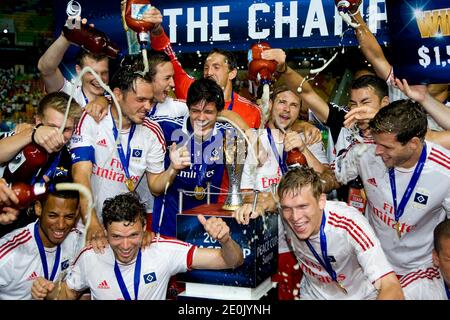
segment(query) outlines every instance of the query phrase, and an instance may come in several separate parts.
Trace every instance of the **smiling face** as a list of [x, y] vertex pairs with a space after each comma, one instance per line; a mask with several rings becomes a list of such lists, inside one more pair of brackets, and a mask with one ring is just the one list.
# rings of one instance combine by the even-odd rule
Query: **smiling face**
[[283, 217], [300, 240], [305, 240], [318, 233], [319, 231], [323, 212], [326, 202], [326, 195], [322, 193], [318, 199], [314, 196], [311, 185], [302, 187], [300, 190], [292, 191], [287, 191], [282, 197], [280, 203], [281, 203], [282, 213]]
[[[62, 126], [64, 119], [64, 114], [56, 110], [51, 107], [48, 107], [44, 110], [43, 117], [40, 117], [38, 114], [36, 117], [36, 124], [42, 123], [43, 125], [58, 128], [58, 129]], [[73, 134], [75, 127], [75, 123], [72, 117], [68, 117], [65, 126], [63, 133], [65, 144], [69, 141]]]
[[300, 98], [295, 94], [291, 91], [279, 92], [272, 103], [271, 116], [270, 120], [275, 126], [286, 130], [295, 122], [299, 115], [300, 109]]
[[[153, 87], [151, 83], [147, 82], [140, 78], [137, 78], [135, 84], [135, 92], [131, 89], [127, 91], [123, 91], [118, 88], [114, 88], [114, 92], [119, 101], [122, 111], [123, 115], [127, 117], [132, 123], [138, 124], [142, 124], [145, 119], [146, 115], [151, 109], [151, 102], [153, 98]], [[114, 107], [112, 110], [115, 116], [117, 112]]]
[[403, 145], [396, 139], [396, 134], [392, 133], [376, 133], [372, 134], [374, 140], [376, 144], [375, 154], [381, 157], [383, 161], [387, 168], [400, 167], [408, 168], [416, 164], [417, 152], [417, 142], [418, 138], [414, 138], [410, 141]]
[[[109, 81], [109, 71], [108, 58], [105, 58], [98, 61], [88, 56], [85, 56], [82, 61], [82, 66], [76, 65], [76, 70], [79, 74], [83, 68], [88, 66], [92, 68], [100, 77], [102, 81], [107, 85]], [[83, 75], [82, 80], [82, 86], [84, 94], [88, 97], [89, 101], [97, 96], [103, 96], [104, 90], [99, 83], [91, 73], [89, 71]]]
[[40, 218], [39, 223], [39, 234], [45, 247], [50, 248], [62, 243], [74, 226], [78, 216], [78, 199], [66, 199], [50, 194], [45, 202], [43, 209], [40, 202], [35, 203], [35, 209], [36, 215]]
[[[355, 89], [351, 89], [349, 104], [350, 110], [359, 107], [369, 107], [378, 110], [387, 105], [389, 101], [387, 97], [381, 99], [376, 93], [375, 89], [371, 86]], [[362, 130], [367, 130], [369, 126], [367, 120], [357, 121], [357, 126]]]
[[195, 132], [196, 136], [203, 137], [207, 136], [214, 127], [215, 125], [218, 113], [216, 106], [213, 102], [207, 103], [201, 101], [190, 106], [189, 111], [190, 121], [191, 125]]
[[116, 259], [123, 264], [127, 264], [131, 262], [136, 258], [138, 251], [141, 246], [143, 238], [145, 227], [146, 226], [141, 223], [138, 219], [135, 223], [123, 222], [113, 222], [107, 226], [107, 235], [108, 241], [114, 253]]
[[153, 98], [155, 102], [163, 103], [169, 94], [170, 90], [171, 92], [175, 86], [173, 77], [174, 75], [174, 70], [173, 66], [171, 62], [162, 62], [156, 66], [156, 73], [152, 82], [153, 87], [153, 91], [154, 96]]
[[203, 75], [204, 78], [209, 78], [214, 80], [224, 91], [227, 86], [231, 86], [231, 81], [236, 77], [237, 73], [237, 69], [230, 70], [230, 67], [227, 61], [225, 56], [221, 54], [216, 52], [209, 55], [206, 59], [204, 64]]

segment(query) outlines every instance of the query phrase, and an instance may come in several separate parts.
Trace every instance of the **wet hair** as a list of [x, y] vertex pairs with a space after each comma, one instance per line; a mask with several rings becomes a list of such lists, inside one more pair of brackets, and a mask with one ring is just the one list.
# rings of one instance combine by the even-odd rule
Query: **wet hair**
[[141, 55], [128, 55], [123, 58], [118, 69], [117, 70], [110, 81], [109, 85], [112, 90], [118, 88], [126, 94], [126, 93], [131, 90], [136, 93], [136, 82], [138, 78], [150, 84], [153, 80], [152, 74], [148, 71], [145, 75], [139, 74], [144, 71], [144, 65]]
[[354, 80], [351, 87], [352, 90], [366, 88], [372, 88], [377, 96], [381, 99], [380, 100], [387, 96], [388, 96], [388, 88], [387, 83], [380, 78], [376, 76], [372, 75], [363, 75]]
[[437, 253], [438, 253], [442, 250], [442, 246], [441, 241], [444, 239], [449, 239], [450, 237], [450, 220], [448, 219], [445, 220], [438, 224], [434, 230], [434, 248]]
[[[44, 113], [49, 107], [63, 114], [65, 114], [67, 106], [70, 96], [63, 92], [55, 92], [45, 95], [40, 101], [37, 109], [37, 113], [41, 118], [44, 117]], [[73, 119], [75, 123], [80, 119], [82, 112], [80, 105], [73, 99], [72, 99], [69, 112], [69, 118]]]
[[76, 58], [76, 64], [82, 67], [84, 66], [83, 59], [87, 57], [92, 59], [98, 62], [106, 58], [109, 63], [108, 57], [104, 54], [95, 54], [88, 51], [82, 48], [80, 48], [76, 55], [75, 60]]
[[[275, 100], [278, 94], [288, 91], [291, 91], [287, 85], [283, 84], [281, 85], [277, 85], [273, 87], [273, 92], [272, 90], [271, 95], [270, 97], [272, 101], [276, 101]], [[296, 94], [296, 95], [298, 98], [300, 102], [301, 98]], [[260, 87], [262, 87], [261, 85]]]
[[225, 62], [228, 64], [229, 70], [230, 71], [237, 69], [238, 65], [237, 64], [237, 60], [235, 55], [230, 51], [220, 49], [216, 48], [214, 48], [208, 53], [208, 57], [211, 55], [216, 53], [219, 54], [223, 55], [225, 58]]
[[[73, 181], [70, 175], [68, 176], [58, 176], [51, 179], [49, 186], [49, 191], [46, 197], [41, 200], [42, 208], [44, 208], [45, 204], [48, 199], [50, 195], [58, 198], [76, 200], [78, 204], [79, 203], [80, 197], [79, 192], [74, 190], [56, 190], [55, 185], [59, 183], [69, 183], [73, 182]], [[30, 206], [29, 208], [33, 208], [34, 210], [34, 206]]]
[[132, 192], [116, 195], [115, 197], [106, 199], [103, 205], [102, 214], [103, 224], [105, 228], [114, 222], [122, 222], [126, 225], [134, 224], [138, 221], [142, 222], [142, 226], [145, 226], [146, 216], [145, 206], [141, 203], [137, 194]]
[[396, 139], [403, 145], [415, 137], [417, 137], [422, 141], [424, 140], [427, 129], [427, 117], [423, 108], [417, 103], [408, 99], [393, 101], [387, 106], [381, 109], [369, 123], [369, 126], [372, 134], [387, 133], [392, 133], [396, 134]]
[[223, 111], [225, 103], [223, 91], [218, 84], [214, 81], [206, 78], [202, 78], [193, 82], [189, 88], [186, 103], [189, 109], [193, 105], [200, 102], [210, 103], [214, 103], [218, 112]]
[[295, 195], [299, 193], [302, 188], [306, 187], [311, 186], [313, 194], [316, 199], [320, 199], [319, 198], [323, 192], [323, 184], [318, 174], [312, 168], [306, 167], [297, 167], [290, 170], [284, 175], [280, 181], [278, 188], [278, 195], [280, 199], [287, 194], [292, 192]]
[[159, 51], [149, 50], [147, 54], [149, 65], [149, 74], [150, 78], [154, 79], [157, 73], [156, 69], [158, 65], [165, 63], [171, 63], [170, 57], [164, 53]]

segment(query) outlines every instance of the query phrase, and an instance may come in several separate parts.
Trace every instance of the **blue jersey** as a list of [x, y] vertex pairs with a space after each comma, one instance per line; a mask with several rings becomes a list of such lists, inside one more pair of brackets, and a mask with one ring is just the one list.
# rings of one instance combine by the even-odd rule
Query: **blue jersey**
[[[202, 142], [193, 137], [192, 133], [193, 131], [188, 116], [173, 118], [161, 116], [151, 116], [151, 120], [158, 122], [163, 131], [167, 146], [170, 146], [174, 141], [179, 147], [185, 144], [188, 149], [191, 153], [191, 165], [178, 173], [172, 184], [168, 189], [166, 195], [162, 195], [155, 197], [153, 210], [152, 225], [152, 231], [161, 233], [163, 236], [176, 237], [176, 215], [179, 211], [179, 190], [192, 191], [197, 187], [206, 189], [209, 182], [211, 186], [211, 192], [226, 192], [228, 189], [228, 178], [225, 172], [223, 149], [223, 138], [227, 131], [229, 135], [235, 129], [230, 125], [217, 122], [209, 139]], [[206, 196], [201, 199], [197, 199], [194, 194], [183, 194], [182, 205], [183, 210], [187, 210], [206, 203]], [[223, 198], [216, 195], [211, 195], [210, 199], [211, 203], [216, 203]], [[169, 152], [166, 152], [165, 159], [165, 170], [169, 167], [170, 163]], [[164, 211], [160, 228], [159, 225], [163, 203], [164, 201]]]

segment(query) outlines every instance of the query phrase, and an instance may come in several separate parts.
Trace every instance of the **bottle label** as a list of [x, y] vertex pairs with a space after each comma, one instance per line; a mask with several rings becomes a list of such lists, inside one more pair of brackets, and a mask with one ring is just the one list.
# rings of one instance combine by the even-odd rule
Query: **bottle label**
[[9, 162], [8, 167], [8, 168], [12, 174], [13, 173], [20, 168], [20, 167], [26, 160], [25, 155], [24, 157], [23, 152], [18, 153], [16, 156], [13, 160]]
[[149, 42], [150, 40], [150, 34], [147, 32], [140, 32], [138, 36], [139, 36], [139, 41], [142, 42]]
[[253, 53], [251, 49], [249, 50], [248, 51], [248, 57], [247, 55], [248, 63], [250, 63], [253, 59]]
[[143, 16], [144, 12], [148, 10], [152, 7], [151, 4], [132, 4], [131, 7], [131, 17], [136, 20], [143, 20]]
[[296, 162], [294, 163], [292, 163], [288, 165], [288, 169], [291, 169], [303, 167], [300, 163]]
[[351, 187], [349, 189], [349, 193], [348, 204], [359, 210], [361, 213], [365, 213], [366, 199], [364, 189], [360, 189]]
[[33, 188], [34, 193], [36, 196], [44, 194], [46, 192], [46, 188], [45, 183], [36, 183]]

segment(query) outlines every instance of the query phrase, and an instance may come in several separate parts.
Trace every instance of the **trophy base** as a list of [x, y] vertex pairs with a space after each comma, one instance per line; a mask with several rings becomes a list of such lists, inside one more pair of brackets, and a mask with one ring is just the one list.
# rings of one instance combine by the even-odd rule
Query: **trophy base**
[[241, 207], [243, 205], [238, 205], [224, 204], [222, 207], [223, 210], [230, 211], [234, 211]]

